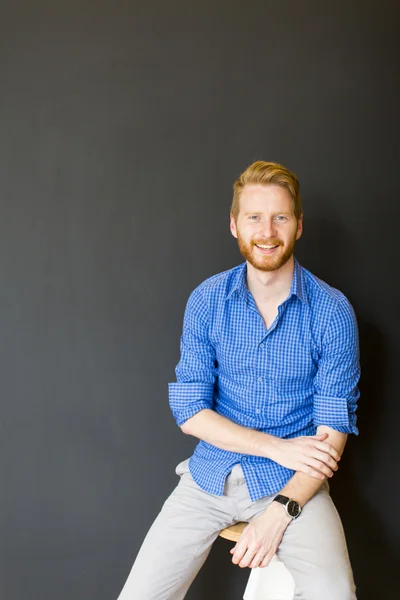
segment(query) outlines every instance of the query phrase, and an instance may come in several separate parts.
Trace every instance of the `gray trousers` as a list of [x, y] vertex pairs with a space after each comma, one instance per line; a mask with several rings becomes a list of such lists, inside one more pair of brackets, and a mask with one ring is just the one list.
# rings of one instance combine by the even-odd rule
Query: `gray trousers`
[[[252, 502], [249, 496], [241, 467], [236, 464], [226, 481], [223, 496], [216, 496], [203, 491], [194, 481], [190, 474], [187, 460], [179, 464], [175, 471], [181, 477], [179, 484], [166, 501], [146, 537], [118, 600], [182, 600], [208, 555], [212, 545], [221, 530], [239, 521], [251, 522], [254, 518], [262, 514], [272, 501], [275, 494]], [[299, 518], [290, 523], [279, 546], [278, 555], [295, 579], [295, 600], [356, 600], [355, 588], [341, 521], [330, 497], [328, 484], [324, 483], [320, 490], [305, 506]]]

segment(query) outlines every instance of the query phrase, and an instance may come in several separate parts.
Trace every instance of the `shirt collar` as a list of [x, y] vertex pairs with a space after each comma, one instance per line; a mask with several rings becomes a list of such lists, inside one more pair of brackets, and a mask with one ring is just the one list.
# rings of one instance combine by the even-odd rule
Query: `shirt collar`
[[[308, 304], [308, 298], [304, 278], [303, 269], [295, 257], [294, 259], [294, 273], [289, 296], [296, 295], [300, 300], [306, 304]], [[245, 261], [238, 269], [234, 277], [229, 291], [225, 300], [229, 300], [234, 293], [237, 292], [244, 295], [248, 290], [246, 282], [247, 266]]]
[[296, 295], [303, 303], [308, 304], [308, 297], [305, 283], [304, 278], [304, 274], [303, 269], [295, 257], [294, 259], [294, 273], [291, 287], [289, 296]]
[[245, 261], [238, 267], [236, 272], [233, 278], [230, 289], [227, 294], [226, 300], [229, 300], [234, 293], [238, 292], [244, 295], [247, 290], [246, 278], [247, 270], [247, 266]]

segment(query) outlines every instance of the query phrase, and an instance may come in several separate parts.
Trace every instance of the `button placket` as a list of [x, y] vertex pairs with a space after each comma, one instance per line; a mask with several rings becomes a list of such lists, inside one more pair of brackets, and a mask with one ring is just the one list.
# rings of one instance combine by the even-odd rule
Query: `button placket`
[[264, 412], [266, 408], [265, 404], [267, 396], [267, 389], [269, 385], [268, 381], [269, 377], [269, 367], [268, 363], [270, 340], [269, 331], [258, 345], [259, 350], [258, 355], [258, 374], [257, 381], [263, 393], [258, 400], [254, 408], [254, 416], [257, 417], [257, 421]]

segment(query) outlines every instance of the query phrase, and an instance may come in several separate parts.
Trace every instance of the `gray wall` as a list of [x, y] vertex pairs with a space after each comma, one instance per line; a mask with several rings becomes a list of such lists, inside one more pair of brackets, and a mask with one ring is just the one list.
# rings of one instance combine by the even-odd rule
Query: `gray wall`
[[[173, 466], [190, 454], [195, 442], [179, 432], [168, 409], [167, 382], [174, 380], [184, 306], [190, 291], [205, 278], [242, 261], [227, 225], [233, 179], [254, 159], [279, 160], [298, 174], [302, 185], [306, 230], [296, 253], [305, 267], [345, 292], [356, 309], [360, 326], [363, 374], [359, 415], [360, 437], [351, 439], [332, 491], [344, 521], [361, 600], [393, 597], [400, 527], [395, 490], [398, 485], [399, 362], [400, 356], [399, 295], [395, 288], [399, 263], [398, 108], [398, 2], [386, 0], [325, 2], [204, 0], [198, 1], [19, 1], [1, 3], [0, 36], [0, 210], [1, 496], [1, 600], [113, 600], [118, 596], [143, 537], [165, 498], [177, 481]], [[219, 539], [188, 596], [189, 600], [240, 598], [249, 573], [230, 565], [229, 544]]]

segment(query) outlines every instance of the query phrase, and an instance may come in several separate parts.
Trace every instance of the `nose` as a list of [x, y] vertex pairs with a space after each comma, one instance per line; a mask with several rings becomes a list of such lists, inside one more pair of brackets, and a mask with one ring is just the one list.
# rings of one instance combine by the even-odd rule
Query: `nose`
[[261, 229], [260, 233], [267, 239], [271, 238], [276, 237], [276, 227], [274, 222], [272, 218], [268, 219], [267, 218], [263, 220]]

